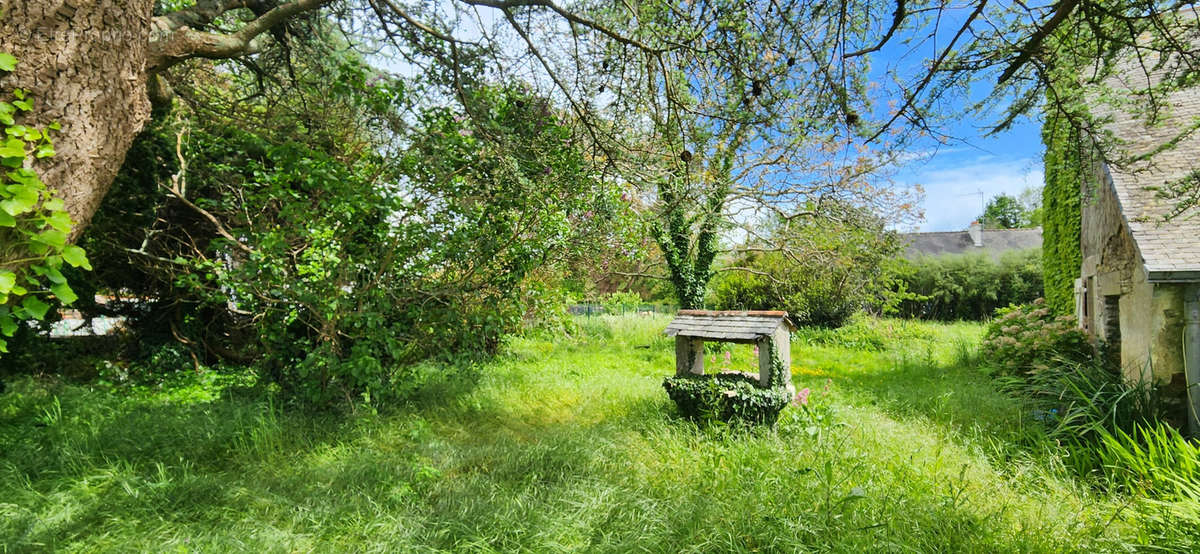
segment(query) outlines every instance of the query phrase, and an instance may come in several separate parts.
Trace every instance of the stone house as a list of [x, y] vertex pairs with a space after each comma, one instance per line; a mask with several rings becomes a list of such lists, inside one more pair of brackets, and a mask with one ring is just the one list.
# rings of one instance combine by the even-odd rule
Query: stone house
[[[1081, 326], [1119, 349], [1121, 366], [1128, 380], [1153, 381], [1167, 387], [1167, 396], [1180, 404], [1178, 420], [1183, 420], [1188, 384], [1196, 382], [1200, 366], [1200, 223], [1195, 207], [1177, 214], [1180, 201], [1162, 192], [1188, 183], [1200, 186], [1200, 138], [1193, 132], [1168, 149], [1163, 147], [1200, 119], [1200, 88], [1171, 94], [1164, 117], [1151, 126], [1128, 110], [1102, 108], [1106, 128], [1121, 146], [1120, 160], [1137, 160], [1120, 163], [1094, 162], [1090, 177], [1082, 184], [1081, 242], [1082, 266], [1075, 288], [1076, 312]], [[1146, 74], [1130, 66], [1107, 81], [1113, 86], [1131, 90], [1145, 85]], [[1200, 431], [1193, 416], [1188, 420], [1193, 433]]]

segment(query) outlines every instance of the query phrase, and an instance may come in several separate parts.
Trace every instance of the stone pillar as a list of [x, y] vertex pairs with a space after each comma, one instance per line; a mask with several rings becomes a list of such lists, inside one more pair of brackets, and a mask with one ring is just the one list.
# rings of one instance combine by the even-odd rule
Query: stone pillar
[[759, 387], [769, 387], [771, 364], [770, 349], [773, 339], [772, 337], [768, 336], [759, 339], [757, 343], [759, 368]]
[[682, 376], [689, 373], [699, 375], [704, 374], [704, 357], [703, 340], [689, 337], [680, 336], [676, 335], [676, 376]]
[[783, 381], [785, 386], [791, 388], [791, 379], [790, 368], [791, 364], [790, 345], [790, 332], [786, 324], [782, 324], [775, 331], [773, 339], [777, 349], [779, 357], [782, 363]]
[[791, 385], [790, 367], [791, 363], [790, 354], [790, 333], [786, 325], [781, 325], [772, 335], [764, 337], [758, 340], [759, 360], [759, 386], [764, 387], [770, 387], [771, 360], [770, 355], [771, 344], [774, 344], [777, 355], [781, 363], [782, 369], [783, 384], [790, 389]]

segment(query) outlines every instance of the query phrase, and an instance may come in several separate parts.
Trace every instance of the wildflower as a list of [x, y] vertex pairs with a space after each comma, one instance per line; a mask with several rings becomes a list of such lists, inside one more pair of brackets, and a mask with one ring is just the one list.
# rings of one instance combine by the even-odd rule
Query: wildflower
[[808, 403], [808, 399], [811, 392], [809, 388], [806, 387], [798, 391], [795, 396], [793, 403], [797, 405], [802, 405], [806, 406]]
[[832, 383], [832, 379], [828, 377], [824, 386], [824, 393], [828, 394], [830, 392]]
[[731, 364], [731, 352], [727, 350], [724, 354], [725, 362], [726, 366]]
[[756, 344], [753, 348], [753, 353], [755, 357], [759, 356], [759, 349], [757, 345]]
[[458, 130], [458, 134], [461, 136], [466, 137], [472, 136], [473, 134], [472, 130], [464, 128]]

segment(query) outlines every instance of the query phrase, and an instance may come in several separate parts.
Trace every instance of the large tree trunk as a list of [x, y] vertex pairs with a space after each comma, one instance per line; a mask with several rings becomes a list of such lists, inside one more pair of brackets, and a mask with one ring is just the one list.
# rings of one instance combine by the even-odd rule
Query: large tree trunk
[[62, 196], [72, 218], [77, 222], [72, 233], [72, 241], [89, 222], [116, 175], [133, 140], [150, 117], [150, 105], [147, 95], [146, 61], [151, 25], [153, 0], [0, 0], [0, 52], [10, 53], [19, 59], [16, 71], [0, 79], [0, 92], [7, 93], [16, 87], [28, 91], [36, 106], [24, 122], [43, 127], [57, 120], [63, 127], [54, 137], [57, 154], [41, 173], [43, 181]]

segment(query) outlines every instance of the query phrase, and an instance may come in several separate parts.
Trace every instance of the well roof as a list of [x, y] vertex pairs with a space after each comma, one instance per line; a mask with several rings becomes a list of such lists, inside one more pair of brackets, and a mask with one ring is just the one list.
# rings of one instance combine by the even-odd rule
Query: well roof
[[789, 330], [794, 330], [796, 326], [788, 319], [786, 311], [723, 311], [701, 310], [680, 310], [673, 321], [668, 325], [665, 331], [668, 336], [680, 336], [714, 340], [739, 341], [754, 341], [773, 334], [780, 325], [786, 325]]

